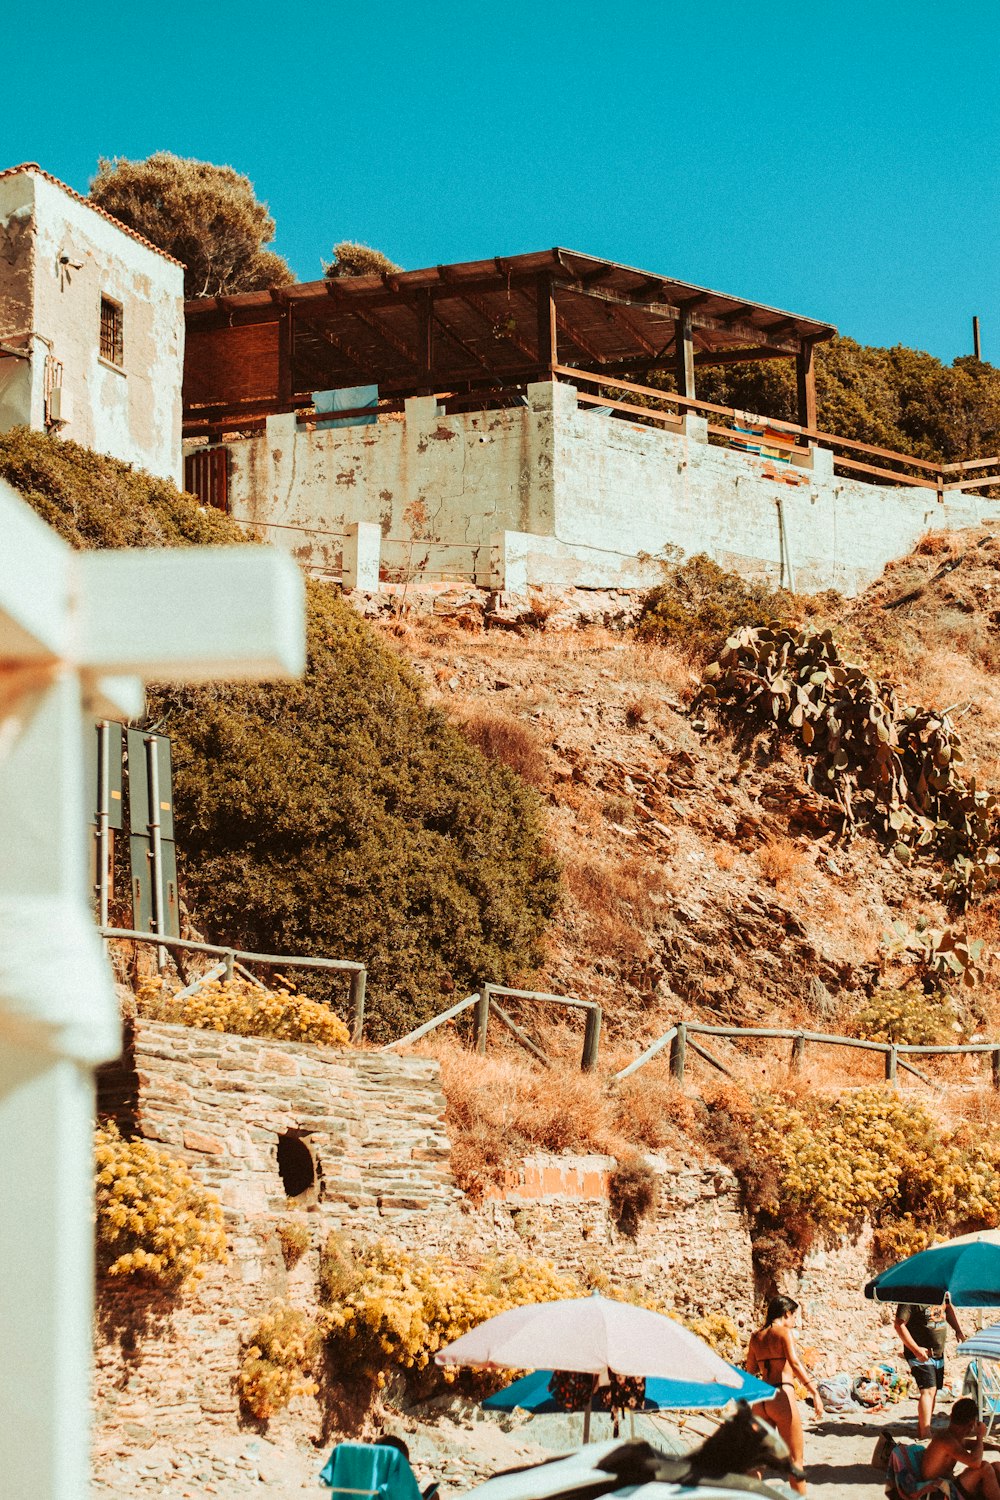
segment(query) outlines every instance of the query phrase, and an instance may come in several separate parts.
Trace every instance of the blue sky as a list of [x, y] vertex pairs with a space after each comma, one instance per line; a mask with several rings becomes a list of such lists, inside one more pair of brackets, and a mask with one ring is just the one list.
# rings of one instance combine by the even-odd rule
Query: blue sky
[[101, 154], [143, 157], [157, 148], [233, 165], [249, 175], [277, 221], [276, 245], [303, 280], [315, 278], [334, 241], [350, 237], [376, 245], [407, 267], [564, 245], [824, 319], [865, 343], [906, 343], [948, 359], [971, 351], [971, 315], [982, 318], [984, 356], [1000, 364], [1000, 87], [997, 80], [1000, 4], [841, 0], [842, 4], [686, 3], [508, 0], [503, 5], [427, 3], [285, 7], [181, 2], [157, 7], [34, 7], [17, 40], [17, 68], [0, 133], [2, 165], [33, 159], [83, 192]]

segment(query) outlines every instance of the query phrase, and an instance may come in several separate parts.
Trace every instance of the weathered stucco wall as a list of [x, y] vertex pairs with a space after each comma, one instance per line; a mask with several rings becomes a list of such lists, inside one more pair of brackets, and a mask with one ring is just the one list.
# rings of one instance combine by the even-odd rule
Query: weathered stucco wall
[[[0, 293], [0, 317], [5, 327], [14, 322], [32, 361], [0, 360], [0, 379], [8, 374], [7, 366], [19, 366], [6, 397], [0, 384], [0, 426], [5, 429], [20, 422], [42, 430], [46, 421], [44, 375], [46, 355], [62, 364], [62, 389], [69, 403], [69, 419], [58, 428], [64, 437], [181, 483], [181, 388], [183, 357], [183, 270], [45, 177], [28, 171], [0, 181]], [[101, 296], [119, 303], [123, 310], [123, 362], [120, 368], [100, 357]]]
[[1000, 508], [968, 494], [939, 505], [933, 490], [874, 486], [834, 475], [830, 453], [813, 449], [811, 469], [787, 467], [708, 443], [703, 421], [689, 418], [679, 433], [621, 422], [579, 405], [572, 386], [543, 384], [528, 387], [528, 406], [493, 412], [440, 416], [432, 397], [408, 401], [404, 420], [384, 420], [372, 426], [313, 431], [289, 416], [269, 419], [265, 436], [230, 444], [232, 514], [258, 526], [262, 537], [288, 547], [308, 567], [337, 574], [343, 562], [345, 533], [359, 521], [381, 528], [381, 576], [471, 579], [517, 594], [533, 584], [602, 588], [647, 586], [658, 575], [652, 559], [669, 547], [688, 554], [702, 551], [746, 575], [787, 582], [806, 592], [832, 588], [854, 595], [929, 529], [974, 525]]

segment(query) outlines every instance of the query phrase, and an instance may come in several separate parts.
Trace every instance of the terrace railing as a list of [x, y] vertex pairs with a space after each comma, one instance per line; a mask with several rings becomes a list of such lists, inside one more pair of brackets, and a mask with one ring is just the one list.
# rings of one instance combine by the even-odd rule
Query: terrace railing
[[788, 421], [780, 420], [565, 366], [555, 366], [554, 374], [576, 387], [579, 402], [620, 412], [626, 417], [651, 421], [670, 431], [680, 431], [684, 414], [706, 415], [709, 437], [747, 451], [752, 437], [765, 456], [774, 456], [777, 461], [805, 467], [812, 465], [811, 448], [832, 450], [835, 468], [884, 482], [933, 490], [941, 501], [945, 493], [1000, 485], [1000, 456], [942, 464]]

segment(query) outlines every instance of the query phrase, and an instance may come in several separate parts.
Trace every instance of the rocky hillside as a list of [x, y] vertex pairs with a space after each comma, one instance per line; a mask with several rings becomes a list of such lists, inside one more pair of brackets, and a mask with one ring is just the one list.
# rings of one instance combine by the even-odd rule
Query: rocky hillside
[[[891, 967], [885, 937], [894, 922], [939, 926], [954, 920], [934, 894], [926, 865], [904, 869], [866, 834], [839, 841], [825, 800], [807, 786], [798, 752], [738, 747], [722, 723], [691, 711], [699, 671], [678, 646], [641, 643], [627, 626], [628, 600], [600, 600], [612, 622], [578, 625], [580, 599], [541, 600], [505, 628], [486, 628], [473, 600], [444, 594], [428, 609], [383, 622], [382, 629], [424, 678], [430, 691], [476, 743], [538, 785], [547, 803], [547, 833], [565, 871], [566, 895], [540, 967], [519, 977], [527, 985], [601, 1000], [609, 1038], [625, 1056], [680, 1016], [743, 1024], [808, 1024], [841, 1031], [864, 996]], [[901, 700], [952, 711], [967, 747], [968, 767], [986, 787], [998, 782], [1000, 543], [991, 533], [933, 534], [855, 602], [828, 597], [807, 605], [817, 623], [831, 625], [849, 655], [899, 684]], [[960, 925], [994, 943], [998, 901], [992, 895], [971, 908]], [[989, 977], [977, 992], [971, 1024], [997, 1030], [998, 983]]]

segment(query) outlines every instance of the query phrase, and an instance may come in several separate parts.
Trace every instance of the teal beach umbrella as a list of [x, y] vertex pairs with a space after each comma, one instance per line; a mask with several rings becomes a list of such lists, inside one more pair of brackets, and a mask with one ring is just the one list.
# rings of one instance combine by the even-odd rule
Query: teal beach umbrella
[[865, 1285], [865, 1297], [876, 1301], [933, 1305], [948, 1299], [956, 1308], [1000, 1307], [1000, 1231], [983, 1231], [950, 1240], [909, 1257], [886, 1270]]

